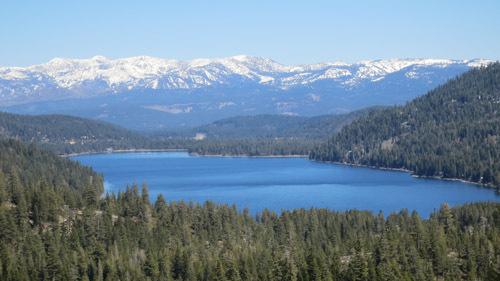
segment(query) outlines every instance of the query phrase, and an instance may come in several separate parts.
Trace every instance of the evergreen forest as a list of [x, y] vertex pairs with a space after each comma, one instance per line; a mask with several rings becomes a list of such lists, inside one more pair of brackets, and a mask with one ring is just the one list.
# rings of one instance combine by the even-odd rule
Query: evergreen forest
[[[386, 107], [371, 107], [346, 114], [309, 117], [270, 115], [240, 116], [220, 120], [208, 125], [201, 126], [194, 128], [170, 131], [159, 131], [151, 133], [139, 133], [130, 131], [112, 124], [76, 117], [64, 115], [21, 115], [4, 112], [0, 112], [0, 138], [13, 138], [26, 143], [36, 143], [38, 147], [64, 155], [84, 153], [102, 153], [119, 150], [185, 150], [192, 154], [201, 155], [248, 156], [254, 157], [263, 156], [279, 156], [300, 155], [306, 157], [312, 149], [334, 133], [338, 133], [342, 127], [373, 111], [381, 110]], [[204, 139], [195, 139], [196, 134], [204, 134]]]
[[280, 214], [266, 210], [255, 215], [250, 214], [246, 208], [240, 211], [234, 206], [218, 204], [208, 201], [202, 205], [191, 202], [170, 202], [160, 194], [153, 204], [149, 198], [147, 184], [127, 186], [124, 192], [103, 195], [103, 178], [90, 169], [72, 161], [13, 140], [0, 140], [1, 169], [0, 178], [0, 280], [497, 280], [500, 254], [500, 203], [477, 203], [451, 207], [445, 203], [427, 219], [422, 219], [417, 213], [402, 209], [399, 213], [385, 214], [354, 210], [336, 212], [325, 209], [309, 209], [283, 210]]
[[310, 159], [317, 161], [345, 163], [365, 166], [401, 169], [412, 171], [416, 176], [435, 177], [449, 179], [459, 179], [496, 187], [500, 185], [500, 63], [497, 62], [481, 68], [473, 69], [402, 106], [397, 106], [377, 112], [372, 112], [368, 115], [360, 118], [344, 128], [327, 142], [313, 149], [310, 155]]
[[148, 138], [137, 133], [116, 126], [111, 124], [83, 118], [64, 115], [22, 115], [4, 112], [0, 112], [0, 137], [16, 139], [26, 143], [35, 143], [41, 148], [61, 154], [66, 154], [86, 152], [105, 152], [108, 148], [117, 149], [126, 149], [149, 148], [153, 147], [152, 141]]
[[157, 131], [150, 134], [154, 139], [177, 138], [192, 138], [199, 134], [204, 134], [207, 138], [236, 139], [271, 139], [275, 138], [300, 139], [319, 139], [323, 140], [340, 131], [342, 127], [349, 124], [360, 117], [368, 114], [373, 111], [378, 111], [387, 108], [382, 106], [373, 106], [358, 110], [345, 114], [327, 115], [323, 115], [311, 117], [280, 115], [272, 115], [268, 114], [258, 115], [239, 116], [222, 119], [206, 125], [190, 128], [166, 131]]

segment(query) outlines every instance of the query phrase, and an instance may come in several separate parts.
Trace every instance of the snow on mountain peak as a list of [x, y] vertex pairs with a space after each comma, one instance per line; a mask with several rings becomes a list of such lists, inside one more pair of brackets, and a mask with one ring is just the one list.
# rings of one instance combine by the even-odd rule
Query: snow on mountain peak
[[468, 66], [473, 67], [478, 67], [485, 66], [493, 61], [489, 60], [479, 59], [475, 59], [473, 60], [466, 61]]
[[[8, 81], [18, 81], [25, 80], [29, 82], [46, 76], [46, 83], [62, 88], [86, 87], [95, 84], [102, 88], [105, 84], [109, 90], [144, 88], [161, 89], [181, 89], [198, 88], [209, 85], [230, 84], [233, 78], [237, 76], [256, 83], [284, 87], [309, 84], [322, 80], [332, 79], [337, 81], [341, 80], [343, 85], [354, 86], [364, 80], [371, 81], [378, 81], [387, 75], [409, 68], [407, 77], [418, 77], [413, 72], [412, 68], [433, 67], [443, 68], [451, 64], [464, 64], [471, 67], [487, 64], [492, 61], [482, 60], [461, 61], [430, 59], [398, 59], [367, 61], [350, 64], [343, 62], [329, 62], [307, 65], [295, 65], [289, 66], [280, 64], [270, 59], [241, 55], [227, 58], [209, 59], [198, 59], [187, 61], [169, 60], [146, 56], [141, 56], [111, 60], [103, 56], [96, 56], [89, 59], [78, 59], [56, 58], [46, 63], [25, 68], [15, 67], [0, 67], [0, 79]], [[241, 83], [241, 79], [235, 80]]]
[[231, 57], [231, 58], [242, 62], [245, 61], [246, 61], [252, 58], [252, 57], [245, 55], [239, 55], [235, 56]]
[[110, 60], [108, 59], [104, 56], [100, 55], [98, 55], [93, 57], [90, 59], [94, 61], [98, 61], [100, 62], [104, 61], [106, 62]]

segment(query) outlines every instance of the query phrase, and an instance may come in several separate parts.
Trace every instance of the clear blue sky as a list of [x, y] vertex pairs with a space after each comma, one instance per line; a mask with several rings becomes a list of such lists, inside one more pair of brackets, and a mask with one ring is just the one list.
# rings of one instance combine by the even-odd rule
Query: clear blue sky
[[358, 1], [319, 1], [315, 0], [301, 1], [254, 0], [248, 1], [205, 1], [154, 1], [140, 0], [21, 1], [3, 1], [0, 8], [0, 66], [26, 66], [45, 62], [55, 57], [78, 58], [88, 58], [97, 55], [103, 55], [112, 59], [142, 55], [181, 60], [224, 57], [242, 54], [270, 58], [286, 65], [331, 61], [357, 62], [363, 60], [398, 58], [500, 59], [500, 1], [397, 0], [393, 1], [374, 0]]

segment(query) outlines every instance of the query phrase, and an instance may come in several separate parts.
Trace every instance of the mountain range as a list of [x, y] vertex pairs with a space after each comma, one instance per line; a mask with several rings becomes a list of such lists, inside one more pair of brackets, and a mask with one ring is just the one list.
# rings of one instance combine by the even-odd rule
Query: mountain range
[[367, 106], [403, 104], [471, 68], [491, 62], [486, 60], [396, 59], [387, 60], [365, 61], [351, 64], [343, 62], [328, 62], [306, 65], [285, 66], [269, 59], [247, 56], [239, 56], [217, 59], [198, 59], [190, 61], [168, 60], [144, 56], [111, 60], [101, 56], [88, 59], [70, 59], [56, 58], [46, 63], [27, 67], [0, 67], [0, 110], [28, 114], [56, 113], [68, 114], [111, 122], [128, 128], [142, 130], [163, 129], [196, 126], [222, 118], [238, 115], [273, 114], [308, 116], [350, 112]]

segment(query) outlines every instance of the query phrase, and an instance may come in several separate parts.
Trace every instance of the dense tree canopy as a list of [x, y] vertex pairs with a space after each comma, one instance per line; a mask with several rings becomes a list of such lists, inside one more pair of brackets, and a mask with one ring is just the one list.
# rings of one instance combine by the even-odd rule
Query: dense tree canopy
[[402, 168], [412, 171], [415, 175], [432, 177], [457, 178], [499, 187], [500, 185], [500, 63], [495, 63], [485, 67], [471, 70], [403, 106], [398, 106], [378, 112], [373, 112], [366, 117], [362, 117], [344, 128], [328, 142], [317, 147], [312, 151], [310, 158], [315, 160], [357, 164], [375, 167]]
[[21, 115], [3, 112], [0, 112], [0, 137], [5, 138], [13, 138], [28, 143], [36, 143], [41, 147], [61, 154], [85, 152], [102, 152], [109, 148], [118, 149], [145, 148], [149, 148], [153, 145], [150, 139], [137, 133], [103, 122], [82, 118], [64, 115]]
[[[497, 271], [500, 253], [500, 203], [477, 203], [451, 208], [445, 203], [426, 220], [421, 219], [417, 213], [406, 210], [387, 215], [355, 210], [340, 212], [318, 209], [283, 211], [279, 214], [266, 210], [253, 217], [246, 209], [239, 211], [236, 207], [207, 202], [202, 205], [191, 202], [169, 202], [160, 194], [153, 205], [149, 200], [147, 185], [133, 184], [118, 194], [106, 194], [101, 200], [102, 178], [85, 167], [15, 141], [0, 141], [1, 164], [10, 163], [10, 169], [2, 167], [0, 175], [0, 280], [434, 280], [475, 280], [479, 278], [494, 278]], [[54, 169], [67, 172], [54, 173]]]
[[205, 140], [184, 142], [188, 150], [189, 153], [197, 155], [211, 155], [234, 156], [248, 156], [252, 157], [265, 156], [283, 156], [298, 155], [306, 157], [314, 146], [321, 144], [320, 140], [304, 139], [237, 139], [215, 138], [203, 139]]

